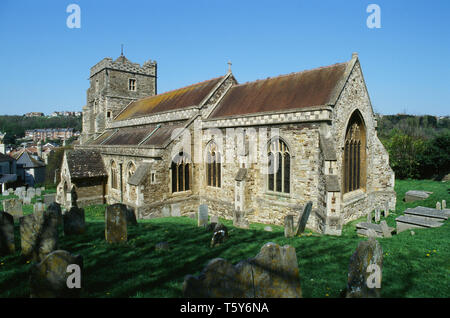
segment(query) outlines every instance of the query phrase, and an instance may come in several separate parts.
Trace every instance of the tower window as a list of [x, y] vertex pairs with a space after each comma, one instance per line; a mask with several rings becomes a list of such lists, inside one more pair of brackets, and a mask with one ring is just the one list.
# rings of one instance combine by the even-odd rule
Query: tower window
[[131, 91], [136, 91], [136, 79], [134, 79], [130, 78], [128, 84], [128, 89]]

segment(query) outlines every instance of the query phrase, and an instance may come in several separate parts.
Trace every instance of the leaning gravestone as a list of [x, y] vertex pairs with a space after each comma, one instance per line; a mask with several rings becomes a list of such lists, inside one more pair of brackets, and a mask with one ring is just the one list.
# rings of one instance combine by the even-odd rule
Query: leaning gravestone
[[50, 213], [44, 212], [40, 212], [32, 214], [20, 218], [20, 231], [22, 255], [27, 260], [40, 261], [47, 255], [53, 251], [56, 250], [58, 238], [57, 225], [58, 221], [56, 217]]
[[284, 219], [284, 234], [286, 238], [292, 237], [295, 235], [294, 230], [294, 222], [293, 215], [286, 215]]
[[302, 294], [300, 285], [298, 265], [295, 248], [288, 245], [281, 247], [277, 244], [271, 242], [264, 245], [256, 257], [244, 260], [235, 265], [226, 260], [221, 258], [217, 258], [210, 261], [199, 276], [187, 275], [184, 280], [183, 287], [183, 296], [189, 298], [294, 298], [301, 298]]
[[0, 256], [8, 255], [14, 253], [15, 251], [14, 228], [14, 220], [12, 215], [6, 212], [0, 212]]
[[348, 298], [371, 298], [380, 297], [382, 272], [383, 252], [380, 244], [375, 238], [369, 238], [369, 240], [359, 242], [358, 247], [350, 259], [346, 296]]
[[20, 199], [12, 198], [14, 199], [9, 199], [3, 200], [3, 211], [7, 212], [12, 215], [15, 221], [16, 221], [21, 217], [23, 216], [22, 205]]
[[312, 209], [312, 201], [309, 201], [305, 206], [305, 207], [302, 214], [301, 215], [298, 222], [296, 231], [296, 235], [299, 235], [304, 232], [310, 213]]
[[[31, 298], [76, 298], [80, 296], [82, 276], [83, 262], [82, 256], [70, 254], [69, 252], [62, 250], [56, 250], [49, 254], [39, 263], [33, 265], [30, 270], [30, 282]], [[80, 285], [76, 286], [78, 282]]]
[[114, 243], [123, 242], [127, 241], [127, 209], [125, 205], [119, 203], [115, 204], [106, 206], [105, 219], [105, 238], [108, 243]]
[[208, 224], [208, 205], [206, 204], [200, 204], [198, 208], [198, 227], [203, 226]]
[[419, 200], [423, 200], [429, 197], [430, 192], [415, 190], [411, 190], [405, 193], [404, 201], [407, 202], [411, 202]]
[[84, 209], [76, 207], [73, 207], [63, 215], [64, 233], [66, 235], [75, 235], [82, 234], [86, 231], [85, 216]]

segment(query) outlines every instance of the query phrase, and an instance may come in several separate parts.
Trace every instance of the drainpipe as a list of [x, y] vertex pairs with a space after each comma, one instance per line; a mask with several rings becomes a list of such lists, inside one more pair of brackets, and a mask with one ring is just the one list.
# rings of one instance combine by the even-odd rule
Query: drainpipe
[[120, 202], [123, 203], [123, 184], [122, 167], [122, 163], [119, 164], [120, 176]]

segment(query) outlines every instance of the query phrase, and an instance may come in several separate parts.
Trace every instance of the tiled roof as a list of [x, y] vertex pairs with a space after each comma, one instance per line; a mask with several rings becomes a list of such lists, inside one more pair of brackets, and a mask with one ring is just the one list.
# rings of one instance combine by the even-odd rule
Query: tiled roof
[[100, 151], [96, 150], [84, 149], [66, 150], [66, 156], [70, 174], [73, 179], [81, 178], [94, 177], [101, 177], [107, 175], [105, 169], [103, 161], [101, 156]]
[[139, 117], [160, 112], [168, 111], [187, 107], [199, 105], [201, 102], [224, 77], [219, 77], [202, 82], [164, 93], [137, 100], [128, 105], [115, 119], [117, 121]]
[[248, 114], [295, 109], [313, 106], [317, 106], [326, 105], [332, 96], [334, 90], [343, 76], [348, 63], [342, 63], [324, 67], [318, 68], [311, 70], [299, 72], [233, 86], [224, 97], [209, 118], [215, 118]]

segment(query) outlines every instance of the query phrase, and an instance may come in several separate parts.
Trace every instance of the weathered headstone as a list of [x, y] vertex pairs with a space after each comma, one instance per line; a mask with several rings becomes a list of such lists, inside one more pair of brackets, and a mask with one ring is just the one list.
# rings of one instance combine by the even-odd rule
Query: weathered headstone
[[195, 297], [208, 298], [302, 298], [302, 293], [300, 285], [298, 265], [295, 250], [292, 246], [287, 245], [282, 247], [274, 243], [267, 243], [262, 247], [260, 252], [255, 257], [242, 261], [235, 265], [226, 260], [221, 258], [217, 258], [210, 261], [199, 276], [186, 275], [183, 285], [183, 296], [189, 298]]
[[15, 221], [16, 221], [21, 217], [23, 216], [22, 205], [20, 199], [13, 198], [11, 199], [7, 199], [3, 200], [3, 211], [8, 213], [12, 215]]
[[162, 216], [165, 217], [170, 217], [170, 211], [169, 207], [165, 206], [162, 209]]
[[225, 242], [228, 238], [228, 230], [226, 226], [220, 223], [219, 223], [215, 225], [213, 236], [211, 240], [210, 246], [213, 247], [217, 245], [219, 245]]
[[8, 196], [10, 193], [7, 191], [3, 191], [2, 194], [2, 196]]
[[375, 221], [376, 223], [380, 222], [381, 214], [381, 212], [380, 208], [376, 208], [375, 211]]
[[47, 207], [48, 206], [52, 203], [55, 202], [56, 197], [56, 193], [51, 193], [49, 194], [45, 194], [43, 195], [44, 199], [44, 203]]
[[412, 202], [418, 200], [423, 200], [429, 197], [430, 192], [415, 190], [411, 190], [405, 193], [404, 201], [407, 202]]
[[212, 223], [219, 223], [219, 219], [218, 216], [214, 215], [212, 215], [210, 221]]
[[245, 216], [245, 213], [242, 211], [234, 209], [233, 212], [233, 226], [238, 227], [236, 228], [248, 229], [249, 227], [249, 223]]
[[[82, 279], [83, 259], [81, 255], [75, 255], [63, 250], [56, 250], [49, 254], [39, 263], [33, 265], [30, 270], [30, 282], [31, 298], [76, 298], [80, 296]], [[67, 282], [70, 282], [70, 289]], [[79, 282], [80, 286], [75, 285]]]
[[312, 209], [312, 201], [309, 201], [305, 206], [303, 212], [300, 217], [298, 222], [296, 232], [296, 233], [294, 234], [299, 235], [304, 232], [310, 214]]
[[63, 215], [64, 233], [66, 235], [75, 235], [82, 234], [86, 231], [85, 216], [84, 209], [76, 207], [73, 207]]
[[178, 203], [174, 204], [172, 204], [171, 207], [171, 216], [174, 217], [180, 217], [181, 215], [181, 211], [180, 204]]
[[126, 206], [122, 204], [118, 203], [118, 204], [109, 205], [106, 207], [105, 218], [105, 235], [107, 243], [114, 243], [123, 242], [127, 241], [127, 216], [126, 218], [127, 211]]
[[13, 194], [14, 193], [14, 189], [10, 188], [8, 190], [9, 194]]
[[39, 188], [36, 188], [35, 192], [35, 196], [41, 196], [42, 192], [43, 191]]
[[437, 201], [439, 202], [436, 202], [436, 208], [437, 210], [441, 210], [441, 202]]
[[45, 205], [42, 203], [38, 202], [33, 205], [33, 211], [34, 213], [39, 212], [43, 212], [45, 209]]
[[442, 200], [442, 207], [441, 205], [443, 211], [444, 210], [446, 209], [446, 200]]
[[199, 227], [208, 224], [208, 205], [206, 204], [200, 204], [198, 208], [198, 225]]
[[53, 202], [47, 206], [47, 211], [55, 217], [57, 218], [58, 222], [59, 225], [63, 224], [63, 217], [60, 204], [56, 202]]
[[375, 238], [369, 238], [369, 240], [359, 242], [358, 247], [350, 259], [348, 278], [346, 296], [348, 298], [369, 298], [380, 297], [381, 287], [382, 272], [383, 252], [380, 244]]
[[380, 222], [380, 225], [383, 233], [383, 237], [389, 238], [392, 237], [391, 231], [390, 231], [386, 221], [384, 220]]
[[0, 212], [0, 256], [7, 255], [11, 254], [15, 252], [14, 227], [14, 220], [12, 215], [6, 212]]
[[126, 213], [127, 225], [130, 226], [135, 226], [138, 224], [137, 221], [135, 211], [133, 207], [127, 207], [126, 209]]
[[284, 234], [286, 238], [292, 237], [295, 235], [294, 228], [294, 220], [293, 215], [286, 215], [284, 219]]
[[26, 196], [32, 198], [35, 196], [36, 192], [34, 188], [28, 188], [26, 192]]
[[27, 215], [20, 218], [20, 230], [22, 255], [27, 260], [40, 261], [48, 254], [57, 249], [58, 236], [57, 227], [58, 220], [55, 216], [47, 212], [38, 212], [33, 214]]
[[23, 197], [23, 204], [26, 205], [30, 205], [31, 203], [31, 197], [27, 196], [25, 197]]

